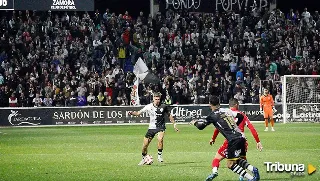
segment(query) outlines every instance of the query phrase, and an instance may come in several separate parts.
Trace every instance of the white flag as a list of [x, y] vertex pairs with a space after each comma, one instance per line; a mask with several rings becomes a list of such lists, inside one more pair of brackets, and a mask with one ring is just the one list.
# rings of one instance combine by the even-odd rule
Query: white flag
[[148, 73], [148, 68], [145, 63], [141, 58], [139, 58], [134, 67], [133, 72], [136, 76], [137, 77], [141, 79], [142, 81], [145, 78]]

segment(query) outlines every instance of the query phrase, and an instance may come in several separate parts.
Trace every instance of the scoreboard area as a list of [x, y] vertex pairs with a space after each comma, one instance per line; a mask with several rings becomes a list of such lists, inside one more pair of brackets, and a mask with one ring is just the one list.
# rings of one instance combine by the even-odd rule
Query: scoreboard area
[[[0, 10], [14, 10], [14, 0], [0, 0]], [[24, 0], [20, 0], [22, 1]]]
[[94, 0], [0, 0], [0, 10], [27, 10], [46, 11], [94, 11]]

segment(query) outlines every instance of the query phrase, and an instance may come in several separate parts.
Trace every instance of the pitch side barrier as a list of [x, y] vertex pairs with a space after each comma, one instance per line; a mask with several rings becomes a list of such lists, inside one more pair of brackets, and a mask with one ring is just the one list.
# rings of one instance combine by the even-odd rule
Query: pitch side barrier
[[[148, 123], [149, 119], [149, 115], [146, 113], [138, 117], [132, 116], [128, 114], [131, 111], [139, 111], [143, 106], [88, 106], [86, 107], [31, 107], [13, 108], [9, 107], [5, 108], [0, 108], [0, 126], [26, 126], [49, 125], [114, 125], [143, 124]], [[205, 119], [210, 111], [208, 105], [170, 105], [171, 112], [177, 123], [187, 123], [194, 119]], [[259, 104], [241, 104], [240, 109], [248, 116], [251, 121], [263, 121], [263, 116], [259, 113]], [[276, 105], [277, 112], [275, 116], [277, 122], [282, 122], [282, 109], [281, 105]], [[229, 105], [222, 105], [222, 107], [226, 107]]]

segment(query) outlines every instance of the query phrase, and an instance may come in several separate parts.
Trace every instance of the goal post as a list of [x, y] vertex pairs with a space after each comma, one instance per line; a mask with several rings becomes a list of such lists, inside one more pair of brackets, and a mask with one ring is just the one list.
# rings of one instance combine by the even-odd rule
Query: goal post
[[283, 123], [294, 122], [320, 122], [320, 75], [285, 75], [283, 79], [282, 91], [283, 113]]

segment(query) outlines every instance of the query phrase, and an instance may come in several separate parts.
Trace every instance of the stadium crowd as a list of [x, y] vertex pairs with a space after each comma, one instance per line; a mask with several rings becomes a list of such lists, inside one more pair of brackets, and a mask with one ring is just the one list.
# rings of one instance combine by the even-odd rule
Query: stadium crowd
[[56, 106], [113, 105], [130, 105], [131, 91], [135, 76], [132, 72], [133, 66], [138, 58], [142, 58], [150, 70], [161, 79], [161, 85], [139, 84], [139, 94], [141, 104], [146, 104], [150, 102], [150, 90], [162, 92], [164, 102], [168, 104], [198, 104], [207, 103], [210, 95], [220, 96], [222, 103], [226, 103], [231, 97], [235, 97], [242, 103], [259, 103], [260, 80], [267, 80], [262, 81], [262, 85], [268, 87], [281, 103], [281, 88], [280, 77], [286, 74], [319, 74], [320, 15], [317, 11], [311, 13], [306, 9], [302, 13], [292, 10], [286, 14], [277, 9], [272, 11], [255, 10], [237, 14], [230, 12], [209, 14], [199, 13], [177, 12], [170, 10], [163, 14], [159, 13], [155, 17], [145, 16], [142, 11], [139, 17], [131, 17], [129, 12], [117, 15], [107, 9], [105, 13], [97, 11], [93, 14], [75, 12], [62, 14], [53, 12], [13, 11], [8, 12], [1, 18], [0, 91], [0, 107]]

